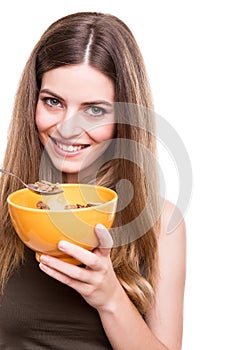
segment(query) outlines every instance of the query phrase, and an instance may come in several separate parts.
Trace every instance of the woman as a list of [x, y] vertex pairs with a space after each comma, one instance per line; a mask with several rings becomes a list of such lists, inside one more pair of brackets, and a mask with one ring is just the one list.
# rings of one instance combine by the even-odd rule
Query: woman
[[18, 181], [5, 175], [1, 177], [1, 225], [0, 280], [1, 286], [0, 347], [6, 349], [65, 349], [69, 348], [86, 349], [180, 349], [182, 338], [182, 317], [185, 269], [185, 226], [183, 221], [167, 236], [166, 229], [171, 215], [175, 209], [172, 204], [160, 200], [157, 176], [155, 131], [152, 99], [144, 65], [139, 49], [131, 32], [125, 24], [114, 16], [97, 13], [77, 13], [65, 17], [52, 24], [45, 32], [35, 47], [25, 67], [17, 92], [4, 163], [4, 168], [18, 174], [25, 182], [32, 183], [41, 178], [53, 181], [95, 183], [115, 189], [119, 196], [118, 210], [111, 234], [101, 225], [97, 225], [95, 231], [100, 244], [92, 253], [63, 241], [59, 243], [59, 249], [81, 261], [83, 266], [74, 266], [43, 254], [39, 267], [31, 250], [25, 247], [14, 232], [9, 218], [6, 201], [8, 194], [20, 188]]

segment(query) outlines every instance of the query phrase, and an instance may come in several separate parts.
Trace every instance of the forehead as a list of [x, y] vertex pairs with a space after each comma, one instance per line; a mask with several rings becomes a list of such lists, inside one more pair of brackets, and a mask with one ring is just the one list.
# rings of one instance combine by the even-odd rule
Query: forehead
[[65, 98], [73, 96], [74, 97], [76, 96], [83, 99], [87, 99], [91, 98], [98, 99], [105, 99], [110, 102], [114, 102], [114, 85], [111, 79], [104, 74], [98, 70], [88, 65], [83, 64], [79, 65], [73, 65], [60, 67], [49, 71], [44, 74], [42, 78], [42, 89], [49, 89]]

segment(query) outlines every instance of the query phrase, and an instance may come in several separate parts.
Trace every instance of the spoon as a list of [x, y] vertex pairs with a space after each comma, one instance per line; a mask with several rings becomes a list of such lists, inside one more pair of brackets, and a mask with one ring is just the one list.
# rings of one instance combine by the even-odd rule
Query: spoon
[[0, 172], [2, 172], [2, 173], [16, 177], [24, 186], [30, 190], [31, 190], [37, 193], [45, 195], [52, 195], [60, 193], [64, 192], [63, 191], [63, 190], [57, 186], [46, 181], [46, 183], [48, 183], [56, 187], [51, 190], [52, 191], [39, 189], [37, 185], [35, 184], [26, 184], [21, 178], [14, 174], [6, 170], [0, 168]]

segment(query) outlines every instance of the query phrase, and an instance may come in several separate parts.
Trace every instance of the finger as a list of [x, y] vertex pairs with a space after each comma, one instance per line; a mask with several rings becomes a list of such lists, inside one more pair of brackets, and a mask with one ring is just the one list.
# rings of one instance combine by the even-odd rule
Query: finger
[[49, 276], [66, 285], [74, 289], [75, 290], [85, 298], [93, 294], [93, 286], [91, 283], [87, 283], [76, 279], [74, 279], [51, 267], [41, 262], [39, 265], [40, 269]]
[[90, 271], [89, 271], [84, 268], [68, 263], [54, 257], [46, 255], [41, 255], [40, 260], [43, 265], [48, 267], [54, 270], [54, 273], [58, 272], [62, 274], [68, 278], [66, 279], [78, 280], [87, 283], [90, 281]]
[[82, 295], [84, 296], [86, 292], [87, 293], [87, 295], [91, 288], [91, 285], [85, 282], [75, 279], [71, 278], [71, 277], [66, 275], [61, 272], [56, 270], [49, 266], [44, 264], [45, 263], [40, 263], [39, 266], [41, 270], [49, 276], [66, 285], [72, 288]]
[[101, 224], [97, 224], [95, 227], [95, 232], [97, 237], [99, 241], [99, 244], [97, 248], [101, 253], [102, 255], [106, 256], [110, 254], [111, 249], [113, 245], [113, 240], [109, 232], [106, 227]]
[[73, 257], [81, 262], [85, 265], [92, 269], [97, 270], [101, 267], [100, 264], [98, 257], [94, 253], [83, 248], [79, 246], [66, 241], [60, 241], [58, 244], [58, 248], [63, 252]]

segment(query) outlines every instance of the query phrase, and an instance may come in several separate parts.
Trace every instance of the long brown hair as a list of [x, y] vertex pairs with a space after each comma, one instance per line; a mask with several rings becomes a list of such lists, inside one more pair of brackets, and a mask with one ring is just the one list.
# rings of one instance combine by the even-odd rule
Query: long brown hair
[[[122, 140], [114, 143], [112, 157], [100, 170], [96, 179], [96, 183], [116, 189], [120, 194], [126, 193], [130, 182], [133, 189], [133, 195], [126, 207], [118, 211], [112, 232], [114, 239], [114, 247], [111, 253], [112, 262], [116, 273], [122, 285], [133, 302], [142, 314], [146, 314], [147, 309], [154, 300], [154, 290], [158, 273], [158, 255], [157, 240], [159, 229], [159, 192], [157, 179], [155, 130], [152, 97], [143, 60], [137, 44], [129, 28], [120, 20], [114, 16], [108, 14], [83, 12], [69, 15], [53, 23], [44, 33], [32, 52], [27, 62], [21, 78], [16, 96], [8, 137], [8, 142], [3, 167], [17, 174], [26, 182], [34, 182], [38, 180], [43, 149], [35, 124], [35, 111], [42, 77], [45, 72], [65, 65], [80, 64], [85, 63], [99, 70], [113, 80], [115, 88], [116, 116], [117, 120], [115, 140]], [[1, 201], [0, 226], [0, 285], [3, 292], [7, 280], [14, 269], [23, 261], [24, 253], [24, 247], [14, 230], [9, 217], [7, 205], [7, 196], [12, 192], [20, 188], [18, 181], [6, 176], [1, 176], [0, 181]], [[47, 156], [46, 162], [50, 163], [48, 176], [51, 181], [56, 177], [56, 170]]]

